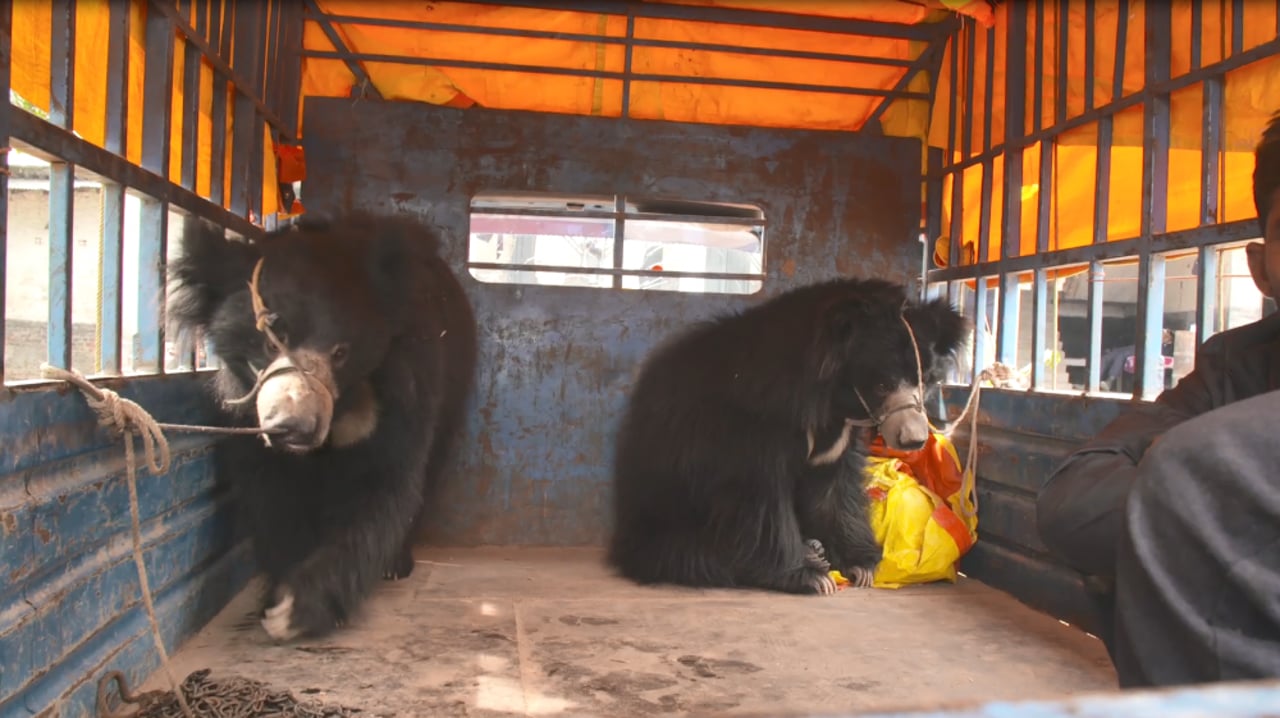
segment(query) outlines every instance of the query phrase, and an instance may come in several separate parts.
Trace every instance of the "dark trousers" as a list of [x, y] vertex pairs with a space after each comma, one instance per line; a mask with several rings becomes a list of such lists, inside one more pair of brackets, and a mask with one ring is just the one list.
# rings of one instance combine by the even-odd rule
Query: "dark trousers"
[[1280, 392], [1273, 392], [1225, 406], [1173, 427], [1146, 451], [1127, 505], [1118, 548], [1114, 600], [1114, 622], [1107, 638], [1122, 688], [1280, 677]]

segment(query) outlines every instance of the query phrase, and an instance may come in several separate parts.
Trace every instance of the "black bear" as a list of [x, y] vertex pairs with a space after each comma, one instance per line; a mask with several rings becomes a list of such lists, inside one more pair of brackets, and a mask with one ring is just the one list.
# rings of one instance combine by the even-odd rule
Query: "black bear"
[[379, 579], [405, 578], [413, 570], [412, 544], [462, 423], [477, 360], [474, 313], [456, 277], [440, 255], [435, 231], [410, 219], [358, 213], [330, 220], [306, 220], [253, 243], [226, 240], [222, 229], [188, 219], [181, 240], [181, 256], [169, 267], [173, 285], [168, 310], [172, 325], [181, 331], [202, 330], [221, 363], [212, 385], [234, 424], [262, 428], [266, 436], [235, 436], [220, 441], [215, 456], [219, 474], [229, 481], [268, 588], [262, 624], [275, 640], [321, 635], [348, 620]]
[[833, 594], [832, 566], [844, 573], [855, 585], [867, 586], [882, 555], [871, 528], [862, 474], [873, 427], [892, 448], [913, 450], [928, 441], [929, 421], [923, 406], [925, 389], [940, 382], [966, 339], [967, 321], [944, 301], [912, 302], [903, 286], [875, 279], [840, 279], [791, 290], [739, 313], [707, 320], [655, 350], [642, 367], [621, 423], [615, 449], [614, 523], [607, 561], [625, 577], [642, 584], [666, 583], [700, 587], [740, 587], [806, 594]]

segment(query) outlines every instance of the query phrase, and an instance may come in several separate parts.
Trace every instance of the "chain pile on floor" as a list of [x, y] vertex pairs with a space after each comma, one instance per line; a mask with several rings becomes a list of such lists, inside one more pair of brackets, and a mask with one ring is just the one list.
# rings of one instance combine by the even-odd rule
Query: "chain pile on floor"
[[[362, 712], [358, 709], [324, 704], [317, 701], [299, 701], [288, 691], [273, 688], [259, 681], [241, 677], [213, 679], [209, 669], [194, 671], [183, 681], [181, 688], [191, 713], [198, 718], [353, 718]], [[98, 685], [97, 708], [98, 718], [184, 718], [184, 707], [172, 691], [157, 690], [136, 694], [131, 691], [123, 674], [113, 671], [103, 676]], [[109, 685], [114, 682], [123, 705], [115, 712], [108, 707]]]

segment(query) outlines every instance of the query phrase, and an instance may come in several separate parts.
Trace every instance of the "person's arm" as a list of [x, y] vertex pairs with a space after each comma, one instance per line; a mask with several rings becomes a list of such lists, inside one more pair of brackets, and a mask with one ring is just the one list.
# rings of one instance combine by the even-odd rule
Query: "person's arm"
[[1221, 343], [1210, 341], [1198, 357], [1195, 368], [1174, 387], [1162, 393], [1155, 402], [1128, 408], [1090, 440], [1073, 452], [1048, 480], [1037, 497], [1037, 520], [1041, 539], [1051, 551], [1069, 565], [1085, 574], [1111, 578], [1114, 574], [1116, 551], [1126, 501], [1136, 473], [1136, 467], [1151, 444], [1170, 428], [1213, 408], [1220, 402], [1220, 385], [1222, 376]]

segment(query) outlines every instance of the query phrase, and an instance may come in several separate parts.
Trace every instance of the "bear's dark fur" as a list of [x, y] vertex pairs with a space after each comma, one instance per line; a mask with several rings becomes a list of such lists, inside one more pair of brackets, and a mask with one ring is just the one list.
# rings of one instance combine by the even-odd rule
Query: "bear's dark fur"
[[[264, 626], [275, 639], [321, 635], [349, 618], [379, 578], [404, 578], [414, 569], [411, 546], [462, 422], [476, 363], [476, 331], [472, 309], [455, 275], [438, 253], [438, 238], [432, 229], [408, 219], [357, 214], [336, 219], [304, 221], [253, 243], [226, 240], [221, 229], [189, 220], [182, 235], [182, 256], [169, 268], [174, 285], [168, 310], [173, 325], [182, 330], [203, 329], [221, 363], [213, 388], [224, 403], [252, 391], [257, 373], [286, 358], [303, 357], [337, 396], [323, 424], [302, 409], [295, 391], [264, 415], [260, 390], [257, 416], [252, 400], [243, 408], [227, 408], [232, 421], [241, 426], [283, 426], [301, 438], [231, 437], [220, 442], [216, 456], [220, 474], [229, 481], [250, 534], [258, 565], [269, 581]], [[290, 350], [281, 358], [256, 326], [248, 285], [258, 259], [263, 259], [259, 288], [275, 333]]]
[[654, 351], [642, 368], [620, 428], [615, 453], [614, 530], [607, 559], [622, 575], [642, 584], [667, 583], [701, 587], [748, 587], [797, 593], [830, 593], [836, 589], [827, 572], [833, 567], [867, 584], [882, 554], [870, 527], [862, 475], [871, 430], [853, 430], [847, 420], [866, 420], [871, 412], [887, 427], [887, 400], [897, 395], [912, 412], [894, 415], [916, 423], [912, 439], [897, 440], [883, 432], [889, 445], [922, 444], [929, 426], [916, 394], [918, 379], [913, 332], [927, 387], [940, 382], [965, 338], [968, 323], [944, 301], [910, 302], [903, 286], [879, 280], [842, 279], [795, 289], [739, 313], [702, 323]]

